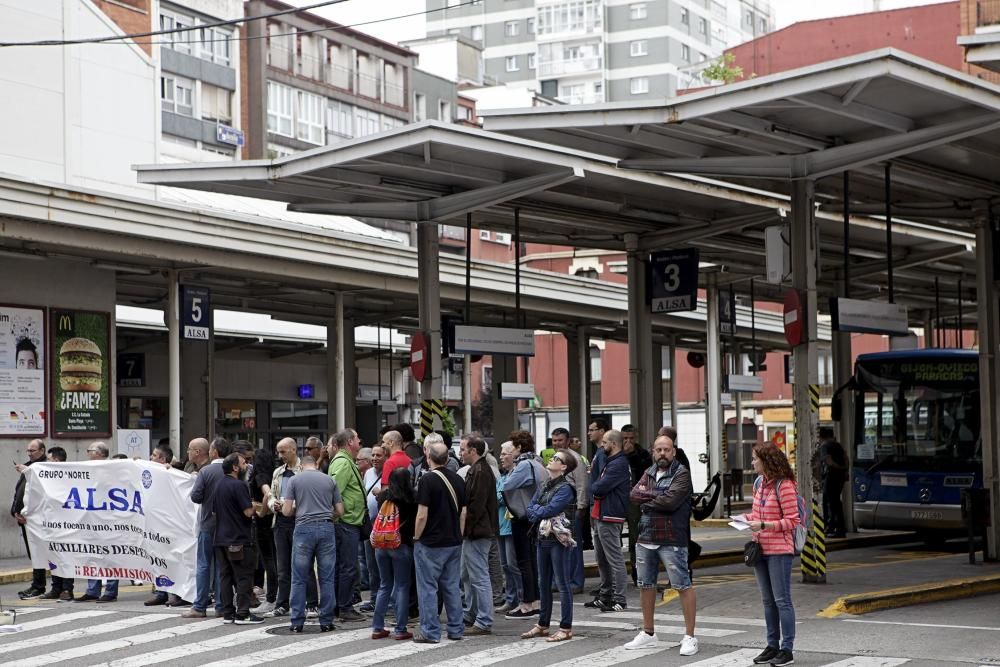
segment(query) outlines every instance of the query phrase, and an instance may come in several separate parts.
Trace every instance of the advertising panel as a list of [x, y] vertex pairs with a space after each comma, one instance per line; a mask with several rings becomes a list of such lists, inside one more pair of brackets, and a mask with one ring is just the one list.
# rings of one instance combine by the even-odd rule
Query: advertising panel
[[0, 305], [0, 437], [46, 436], [45, 383], [46, 353], [45, 346], [45, 309], [24, 306]]
[[111, 435], [110, 330], [110, 313], [53, 309], [50, 312], [51, 350], [53, 357], [50, 379], [52, 389], [53, 437], [105, 437]]

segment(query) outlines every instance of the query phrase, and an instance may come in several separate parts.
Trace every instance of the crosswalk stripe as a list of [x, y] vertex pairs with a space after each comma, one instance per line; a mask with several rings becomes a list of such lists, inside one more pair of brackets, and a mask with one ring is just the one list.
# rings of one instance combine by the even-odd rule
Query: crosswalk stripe
[[910, 659], [861, 656], [856, 656], [825, 665], [824, 667], [893, 667], [907, 663]]
[[760, 651], [757, 649], [741, 649], [736, 651], [716, 656], [685, 665], [685, 667], [745, 667]]
[[[574, 627], [590, 627], [623, 630], [639, 630], [638, 625], [626, 622], [598, 621], [582, 620], [574, 619]], [[698, 627], [696, 630], [696, 636], [715, 637], [724, 637], [745, 632], [747, 630], [721, 629]], [[655, 625], [655, 629], [656, 633], [677, 634], [685, 635], [687, 629], [682, 626]]]
[[[159, 614], [144, 614], [128, 617], [111, 622], [95, 624], [62, 632], [46, 635], [44, 639], [45, 643], [52, 645], [62, 642], [98, 635], [121, 631], [137, 626], [167, 619], [167, 615]], [[0, 655], [10, 653], [27, 648], [37, 648], [39, 643], [38, 639], [28, 639], [0, 645]]]
[[536, 641], [524, 641], [514, 644], [505, 644], [474, 653], [461, 656], [448, 660], [436, 662], [434, 667], [468, 667], [472, 665], [479, 667], [485, 667], [489, 665], [536, 653], [560, 646], [566, 643], [552, 643], [542, 640]]
[[550, 665], [547, 667], [608, 667], [640, 658], [644, 658], [678, 646], [675, 644], [665, 644], [661, 642], [659, 646], [654, 649], [640, 651], [628, 651], [619, 646], [583, 656], [579, 656]]
[[229, 648], [271, 637], [266, 633], [267, 627], [260, 627], [250, 630], [234, 633], [204, 641], [174, 646], [150, 653], [132, 656], [113, 661], [105, 664], [109, 667], [141, 667], [187, 657], [200, 653]]
[[363, 667], [405, 658], [414, 654], [443, 647], [452, 643], [442, 638], [442, 642], [447, 641], [447, 643], [423, 644], [410, 641], [392, 642], [396, 645], [382, 647], [374, 650], [347, 656], [316, 664], [312, 667]]
[[[173, 639], [182, 636], [186, 638], [190, 634], [219, 626], [216, 618], [203, 621], [180, 625], [151, 632], [131, 635], [125, 638], [118, 638], [63, 650], [24, 660], [18, 660], [18, 665], [28, 665], [39, 666], [64, 661], [84, 658], [110, 652], [116, 650], [154, 642]], [[169, 615], [162, 615], [169, 619], [173, 617]]]
[[[324, 634], [319, 637], [299, 640], [281, 646], [279, 653], [282, 659], [291, 657], [314, 651], [326, 649], [337, 645], [359, 640], [370, 636], [370, 629], [365, 629], [341, 633], [337, 632]], [[272, 647], [267, 649], [247, 654], [240, 655], [210, 663], [200, 667], [242, 667], [249, 664], [260, 664], [274, 659], [276, 649]]]
[[36, 630], [63, 624], [69, 622], [89, 618], [94, 618], [115, 613], [114, 611], [94, 610], [89, 611], [75, 612], [67, 614], [54, 616], [47, 618], [20, 624], [22, 631], [27, 631]]
[[48, 611], [53, 609], [49, 607], [25, 607], [21, 608], [17, 607], [7, 607], [8, 610], [16, 611], [16, 615], [19, 617], [21, 616], [39, 612]]
[[[731, 617], [713, 616], [705, 616], [697, 615], [696, 621], [699, 626], [703, 623], [760, 627], [766, 627], [766, 622], [761, 619], [752, 619]], [[619, 612], [603, 614], [594, 618], [611, 619], [615, 619], [620, 618], [642, 620], [643, 617], [642, 612]], [[680, 622], [684, 621], [683, 616], [675, 614], [662, 614], [658, 613], [654, 616], [655, 622], [663, 621]]]

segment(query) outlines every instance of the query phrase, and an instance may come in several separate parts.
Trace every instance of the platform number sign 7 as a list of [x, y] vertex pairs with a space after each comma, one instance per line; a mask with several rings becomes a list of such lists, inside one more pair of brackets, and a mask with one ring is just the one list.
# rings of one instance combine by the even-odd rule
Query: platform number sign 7
[[660, 251], [651, 254], [647, 276], [647, 291], [652, 313], [664, 313], [695, 310], [697, 306], [697, 296], [699, 252], [696, 248]]
[[182, 303], [181, 322], [184, 339], [209, 340], [212, 325], [211, 314], [210, 292], [208, 288], [182, 285], [181, 289]]

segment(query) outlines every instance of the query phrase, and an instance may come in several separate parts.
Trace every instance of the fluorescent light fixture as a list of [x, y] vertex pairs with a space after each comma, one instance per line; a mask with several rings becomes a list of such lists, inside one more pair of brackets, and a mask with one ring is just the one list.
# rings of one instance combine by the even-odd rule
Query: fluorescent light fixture
[[23, 251], [4, 248], [0, 248], [0, 256], [9, 257], [18, 259], [39, 260], [43, 260], [47, 257], [44, 253], [35, 251]]
[[377, 306], [390, 306], [396, 304], [395, 300], [389, 298], [370, 296], [358, 296], [355, 301], [363, 304]]
[[152, 269], [131, 265], [102, 261], [99, 260], [92, 262], [92, 266], [99, 269], [112, 270], [118, 272], [140, 275], [151, 275], [155, 271]]
[[247, 287], [247, 281], [240, 279], [233, 279], [211, 276], [199, 275], [198, 282], [207, 283], [205, 284], [232, 287]]
[[617, 332], [617, 326], [613, 325], [595, 325], [590, 327], [592, 329], [597, 331], [608, 332]]

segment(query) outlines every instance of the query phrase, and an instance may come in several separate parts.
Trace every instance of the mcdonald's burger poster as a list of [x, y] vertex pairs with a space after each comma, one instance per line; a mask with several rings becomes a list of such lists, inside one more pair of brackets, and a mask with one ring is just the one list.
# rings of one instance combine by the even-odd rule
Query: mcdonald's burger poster
[[46, 432], [45, 392], [45, 311], [41, 308], [0, 304], [0, 437], [44, 436]]
[[52, 309], [50, 315], [51, 346], [50, 353], [52, 360], [50, 382], [52, 390], [53, 435], [58, 437], [110, 436], [111, 430], [110, 344], [110, 313]]

